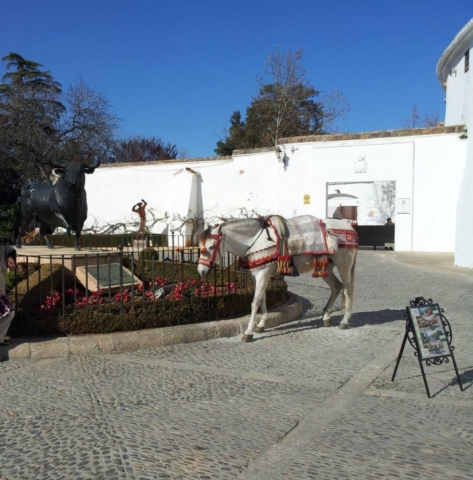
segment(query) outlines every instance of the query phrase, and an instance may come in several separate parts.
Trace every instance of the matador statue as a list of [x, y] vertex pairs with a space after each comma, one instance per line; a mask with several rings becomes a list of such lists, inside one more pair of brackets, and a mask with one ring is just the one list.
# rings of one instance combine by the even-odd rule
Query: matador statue
[[146, 213], [145, 209], [147, 205], [146, 201], [142, 199], [140, 203], [139, 201], [136, 205], [133, 206], [132, 211], [138, 214], [140, 218], [140, 225], [139, 229], [137, 233], [143, 236], [146, 232]]

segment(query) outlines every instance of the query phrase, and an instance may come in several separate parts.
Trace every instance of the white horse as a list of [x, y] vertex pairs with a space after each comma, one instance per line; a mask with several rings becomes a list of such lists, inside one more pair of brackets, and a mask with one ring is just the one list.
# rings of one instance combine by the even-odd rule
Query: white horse
[[[315, 255], [304, 253], [286, 256], [280, 256], [280, 247], [276, 252], [276, 243], [281, 244], [284, 232], [288, 233], [283, 217], [273, 216], [265, 218], [257, 218], [229, 221], [206, 229], [200, 237], [200, 253], [198, 271], [201, 276], [207, 275], [215, 263], [221, 252], [228, 252], [238, 257], [241, 265], [252, 273], [256, 282], [254, 298], [252, 302], [250, 322], [242, 338], [243, 341], [251, 341], [254, 333], [264, 332], [267, 315], [266, 300], [266, 289], [270, 279], [278, 274], [278, 260], [290, 258], [292, 265], [299, 274], [313, 271]], [[326, 327], [330, 326], [332, 308], [342, 289], [344, 294], [345, 314], [339, 326], [340, 329], [346, 329], [352, 314], [354, 290], [354, 278], [358, 238], [354, 229], [345, 221], [330, 219], [319, 221], [313, 217], [305, 216], [287, 220], [287, 223], [302, 218], [322, 222], [322, 231], [325, 238], [328, 254], [328, 263], [322, 277], [331, 289], [331, 295], [323, 310], [323, 323]], [[257, 325], [256, 320], [257, 311], [261, 308], [261, 319]], [[341, 281], [337, 277], [333, 271], [337, 267]], [[289, 234], [286, 245], [290, 243], [292, 238]]]

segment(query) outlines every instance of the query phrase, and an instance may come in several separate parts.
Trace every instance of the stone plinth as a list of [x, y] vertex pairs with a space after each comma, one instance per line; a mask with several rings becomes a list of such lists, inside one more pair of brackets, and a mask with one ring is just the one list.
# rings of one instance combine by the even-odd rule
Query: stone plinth
[[17, 263], [24, 263], [57, 264], [63, 264], [65, 268], [75, 275], [77, 267], [103, 265], [119, 262], [119, 252], [116, 250], [103, 251], [85, 249], [78, 251], [72, 248], [66, 247], [56, 247], [50, 250], [45, 246], [24, 246], [20, 249], [17, 249]]

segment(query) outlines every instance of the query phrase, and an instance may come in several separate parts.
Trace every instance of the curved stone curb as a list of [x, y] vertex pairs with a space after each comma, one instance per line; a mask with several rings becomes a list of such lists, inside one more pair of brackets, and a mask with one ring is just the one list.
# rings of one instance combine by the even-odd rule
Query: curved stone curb
[[[246, 330], [250, 317], [249, 315], [241, 318], [216, 321], [173, 327], [167, 327], [129, 332], [121, 332], [109, 334], [100, 334], [53, 338], [47, 340], [43, 338], [31, 339], [12, 339], [8, 348], [8, 358], [39, 359], [61, 357], [68, 357], [72, 355], [84, 355], [125, 352], [145, 348], [196, 342], [211, 339], [241, 335]], [[268, 313], [266, 326], [270, 328], [293, 321], [298, 318], [302, 311], [302, 300], [296, 295], [288, 292], [289, 299], [286, 303]]]

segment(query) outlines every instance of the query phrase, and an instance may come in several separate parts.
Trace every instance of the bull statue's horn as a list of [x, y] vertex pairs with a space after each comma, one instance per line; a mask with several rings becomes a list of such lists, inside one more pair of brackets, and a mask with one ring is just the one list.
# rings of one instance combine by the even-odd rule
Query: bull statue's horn
[[50, 164], [52, 168], [60, 168], [64, 169], [65, 167], [65, 165], [55, 162], [52, 161], [52, 158], [49, 159], [49, 164]]
[[99, 156], [94, 162], [93, 164], [86, 164], [86, 167], [91, 169], [95, 169], [99, 167], [101, 163], [101, 160]]

